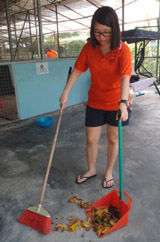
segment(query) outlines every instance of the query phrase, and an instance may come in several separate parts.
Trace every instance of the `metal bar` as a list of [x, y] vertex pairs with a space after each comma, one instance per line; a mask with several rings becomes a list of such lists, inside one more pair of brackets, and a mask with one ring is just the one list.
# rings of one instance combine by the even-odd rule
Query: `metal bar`
[[31, 27], [30, 18], [30, 14], [28, 10], [28, 15], [29, 23], [29, 27], [30, 31], [29, 29], [30, 33], [30, 40], [32, 53], [32, 60], [33, 58], [33, 49], [32, 36]]
[[[68, 20], [69, 19], [71, 21], [82, 20], [87, 18], [91, 18], [93, 16], [91, 15], [87, 16], [81, 17], [74, 19], [72, 19], [68, 18], [67, 20], [61, 20], [60, 19], [59, 23], [63, 23], [68, 22]], [[46, 17], [42, 17], [42, 18], [45, 22], [49, 22], [54, 24], [56, 22], [51, 20], [44, 18]], [[55, 14], [55, 11], [49, 8], [45, 7], [46, 9], [50, 9], [49, 10], [54, 12]], [[66, 16], [61, 14], [60, 15], [67, 18]]]
[[56, 18], [57, 32], [57, 43], [58, 55], [60, 58], [60, 53], [59, 40], [59, 28], [58, 19], [58, 15], [57, 4], [55, 4], [56, 14]]
[[75, 11], [75, 10], [71, 8], [66, 5], [63, 5], [64, 7], [79, 15], [84, 18], [84, 16], [77, 11]]
[[149, 19], [138, 20], [136, 21], [127, 22], [124, 24], [130, 24], [137, 23], [146, 22], [152, 20], [157, 20], [157, 18], [151, 18]]
[[93, 3], [93, 1], [87, 0], [87, 2], [94, 6], [98, 8], [104, 6], [100, 4], [100, 3], [99, 1], [99, 6], [97, 3]]
[[38, 24], [39, 28], [39, 41], [40, 47], [41, 59], [44, 59], [44, 55], [43, 48], [44, 45], [43, 42], [42, 27], [41, 15], [41, 11], [40, 0], [37, 0], [37, 4], [38, 16], [38, 22], [39, 26]]
[[137, 69], [137, 42], [135, 42], [135, 59], [134, 68], [136, 72]]
[[[14, 27], [15, 35], [16, 43], [16, 47], [18, 44], [18, 40], [17, 33], [16, 29], [17, 31], [16, 26], [16, 19], [15, 18], [16, 14], [14, 17]], [[19, 57], [19, 52], [17, 55], [18, 59]]]
[[156, 83], [157, 82], [153, 82], [154, 85], [159, 95], [160, 95], [160, 91]]
[[[159, 51], [160, 41], [158, 38], [157, 43], [157, 55], [156, 70], [156, 75], [158, 79], [158, 73], [159, 75], [159, 80], [157, 81], [160, 81], [160, 76], [159, 61], [159, 57], [158, 59], [159, 55]], [[160, 0], [159, 3], [159, 17], [157, 21], [158, 28], [158, 32], [160, 32]]]
[[25, 19], [23, 25], [21, 33], [19, 37], [19, 39], [15, 50], [14, 57], [15, 58], [16, 57], [16, 53], [20, 42], [23, 31], [27, 18], [28, 14], [26, 13]]
[[[125, 4], [125, 6], [127, 6], [139, 0], [133, 0], [133, 1]], [[120, 9], [122, 7], [118, 7], [118, 8], [113, 9], [116, 11]]]
[[160, 31], [160, 0], [159, 2], [159, 13], [158, 26], [158, 31]]
[[[25, 11], [28, 10], [27, 8], [25, 8], [14, 3], [14, 6], [16, 6], [22, 9], [23, 10], [18, 13], [21, 13], [22, 15], [23, 17], [23, 13], [27, 12]], [[52, 3], [44, 5], [43, 6], [43, 7], [50, 6], [54, 5], [55, 3], [56, 2], [52, 2]], [[13, 16], [14, 14], [18, 12], [16, 11], [12, 10], [13, 15], [12, 13]], [[34, 8], [31, 8], [30, 10], [29, 8], [30, 11], [34, 10]], [[42, 2], [42, 0], [39, 1]], [[63, 0], [66, 1], [68, 0]], [[28, 0], [30, 1], [32, 0]], [[20, 1], [21, 0], [19, 0], [19, 1]]]
[[[25, 8], [25, 7], [30, 0], [26, 0], [25, 4], [24, 2], [23, 8]], [[26, 10], [27, 10], [27, 9], [26, 8]]]
[[[82, 17], [71, 20], [73, 21], [80, 20], [86, 18], [90, 18], [93, 16], [91, 15], [87, 16], [83, 16], [80, 14], [78, 14], [82, 16]], [[42, 7], [49, 9], [51, 11], [56, 12], [51, 9], [47, 7], [52, 6], [53, 6], [53, 2], [52, 4], [46, 5]], [[28, 9], [26, 9], [22, 7], [20, 8], [23, 8], [23, 11], [19, 12], [22, 14], [23, 17], [23, 15], [26, 11]], [[47, 21], [52, 23], [53, 22], [54, 24], [54, 21], [48, 20], [47, 18]], [[71, 8], [67, 7], [69, 6], [64, 6], [66, 7], [71, 10]], [[29, 14], [34, 16], [34, 14], [31, 13]], [[62, 22], [66, 22], [67, 21], [68, 23], [67, 19], [66, 21], [60, 21]], [[30, 11], [34, 10], [35, 9], [30, 9]], [[21, 18], [17, 18], [18, 21], [18, 19], [21, 20]], [[73, 12], [77, 12], [73, 10], [72, 10]], [[16, 12], [12, 15], [16, 15], [14, 14], [18, 12]], [[43, 16], [42, 19], [45, 19]], [[17, 5], [17, 7], [21, 7], [19, 6]]]
[[9, 0], [5, 0], [6, 15], [7, 24], [8, 28], [8, 34], [9, 42], [10, 52], [11, 62], [13, 59], [12, 46], [11, 31], [10, 23], [9, 14], [8, 8], [9, 4]]
[[40, 58], [40, 49], [39, 42], [39, 38], [37, 30], [37, 20], [36, 7], [36, 0], [33, 0], [34, 10], [35, 24], [36, 34], [37, 48], [38, 54], [38, 58]]
[[[26, 13], [27, 8], [25, 8], [26, 4], [31, 0], [27, 0], [24, 5], [23, 7], [17, 4], [19, 2], [15, 3], [14, 2], [14, 6], [18, 7], [20, 9], [24, 10]], [[17, 12], [16, 10], [15, 13], [12, 14], [18, 13]]]
[[152, 26], [141, 26], [137, 27], [140, 29], [141, 28], [149, 28], [156, 27], [157, 29], [157, 25], [155, 26], [156, 25]]
[[[15, 33], [16, 45], [18, 43], [17, 38], [16, 23], [15, 18], [14, 19], [14, 29]], [[14, 15], [14, 17], [15, 17], [15, 16]]]
[[160, 56], [146, 56], [143, 58], [147, 59], [151, 59], [154, 58], [152, 59], [159, 58], [160, 58]]
[[[82, 23], [70, 18], [69, 17], [62, 14], [58, 12], [59, 15], [66, 18], [71, 21], [78, 23], [78, 24], [86, 27], [88, 28], [90, 27], [84, 24], [82, 24]], [[45, 8], [50, 10], [51, 11], [56, 12], [54, 10], [49, 8], [50, 7], [45, 7]]]
[[124, 0], [122, 0], [122, 31], [124, 31]]

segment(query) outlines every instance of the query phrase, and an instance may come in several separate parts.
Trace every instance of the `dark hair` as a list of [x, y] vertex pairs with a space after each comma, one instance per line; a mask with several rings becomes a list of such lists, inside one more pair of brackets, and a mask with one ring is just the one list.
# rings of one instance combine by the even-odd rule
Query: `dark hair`
[[104, 6], [96, 10], [92, 18], [90, 33], [91, 39], [91, 43], [93, 47], [94, 47], [99, 44], [95, 37], [94, 32], [94, 26], [97, 21], [100, 24], [108, 26], [112, 28], [111, 48], [112, 50], [118, 47], [119, 47], [120, 43], [120, 29], [119, 24], [118, 17], [114, 9], [110, 7], [106, 6]]

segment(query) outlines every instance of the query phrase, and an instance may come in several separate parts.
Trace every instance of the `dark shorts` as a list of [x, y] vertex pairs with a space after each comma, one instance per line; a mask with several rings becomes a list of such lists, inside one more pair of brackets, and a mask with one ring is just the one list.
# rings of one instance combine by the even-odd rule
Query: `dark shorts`
[[[90, 127], [96, 127], [101, 126], [105, 124], [108, 124], [112, 126], [118, 126], [118, 120], [116, 120], [116, 117], [117, 111], [106, 111], [92, 108], [88, 106], [86, 108], [86, 113], [85, 126]], [[124, 126], [129, 124], [130, 115], [130, 111], [131, 112], [129, 108], [128, 109], [128, 120], [122, 122], [123, 127]]]

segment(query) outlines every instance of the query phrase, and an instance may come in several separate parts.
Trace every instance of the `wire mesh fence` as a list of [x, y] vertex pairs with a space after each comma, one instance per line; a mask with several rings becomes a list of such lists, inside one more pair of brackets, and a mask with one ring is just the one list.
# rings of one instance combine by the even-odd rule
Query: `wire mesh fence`
[[[85, 17], [85, 24], [83, 21], [84, 16], [78, 11], [79, 5], [74, 4], [74, 10], [70, 8], [74, 1], [67, 1], [69, 5], [68, 6], [57, 4], [64, 1], [34, 0], [5, 0], [0, 2], [0, 60], [33, 60], [46, 58], [47, 49], [54, 49], [57, 53], [57, 57], [68, 57], [77, 56], [85, 42], [85, 33], [89, 31], [91, 16]], [[94, 11], [97, 8], [91, 5]], [[71, 41], [75, 42], [67, 46]], [[69, 33], [67, 38], [66, 39], [67, 33]], [[76, 20], [77, 17], [80, 20]], [[77, 37], [75, 35], [79, 33]], [[83, 4], [84, 6], [85, 0]]]
[[41, 35], [39, 26], [38, 21], [39, 23], [39, 17], [37, 7], [37, 1], [33, 0], [33, 1], [20, 0], [22, 1], [5, 1], [1, 6], [1, 12], [2, 14], [0, 18], [0, 27], [3, 34], [0, 35], [0, 55], [2, 60], [19, 60], [34, 59], [41, 58], [39, 39]]
[[7, 121], [11, 121], [16, 120], [18, 119], [17, 110], [16, 99], [15, 94], [15, 90], [12, 78], [11, 78], [9, 65], [0, 65], [0, 124], [2, 124]]

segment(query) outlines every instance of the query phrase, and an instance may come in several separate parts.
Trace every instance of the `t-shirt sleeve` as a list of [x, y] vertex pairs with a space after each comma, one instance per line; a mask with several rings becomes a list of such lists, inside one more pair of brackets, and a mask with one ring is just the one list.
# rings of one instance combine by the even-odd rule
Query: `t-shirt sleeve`
[[85, 72], [88, 68], [88, 44], [86, 44], [81, 51], [78, 57], [74, 66], [74, 68], [80, 72]]
[[132, 71], [132, 67], [131, 54], [129, 47], [124, 43], [123, 42], [120, 58], [120, 73], [121, 77], [127, 75], [131, 76]]

